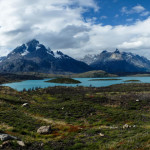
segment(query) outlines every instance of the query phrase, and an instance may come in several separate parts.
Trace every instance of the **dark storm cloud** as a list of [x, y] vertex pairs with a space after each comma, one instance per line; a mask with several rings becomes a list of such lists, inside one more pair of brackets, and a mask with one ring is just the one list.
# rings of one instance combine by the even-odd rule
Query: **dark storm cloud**
[[41, 41], [45, 42], [47, 45], [51, 45], [51, 48], [54, 49], [63, 49], [78, 48], [82, 46], [82, 44], [84, 44], [89, 41], [89, 36], [87, 32], [91, 29], [89, 29], [85, 26], [76, 26], [70, 25], [64, 28], [59, 32], [58, 33], [54, 32], [52, 32], [46, 33], [42, 35], [43, 34], [37, 35], [37, 38]]

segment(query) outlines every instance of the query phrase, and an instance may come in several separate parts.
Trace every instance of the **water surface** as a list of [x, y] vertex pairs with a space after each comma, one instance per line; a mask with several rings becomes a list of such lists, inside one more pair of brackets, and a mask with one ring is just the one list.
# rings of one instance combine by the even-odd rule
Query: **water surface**
[[[150, 83], [150, 77], [117, 77], [113, 78], [73, 78], [82, 82], [79, 84], [64, 84], [54, 83], [44, 82], [49, 80], [51, 79], [37, 80], [27, 80], [25, 81], [12, 83], [2, 84], [2, 86], [8, 86], [19, 91], [21, 91], [25, 88], [26, 89], [30, 89], [38, 87], [44, 88], [48, 87], [59, 86], [74, 86], [72, 87], [79, 86], [83, 86], [90, 87], [88, 86], [96, 87], [100, 87], [111, 86], [109, 85], [124, 83], [124, 81], [129, 80], [139, 80], [143, 83]], [[122, 79], [120, 80], [109, 80], [103, 81], [105, 80], [95, 81], [89, 81], [92, 79]]]

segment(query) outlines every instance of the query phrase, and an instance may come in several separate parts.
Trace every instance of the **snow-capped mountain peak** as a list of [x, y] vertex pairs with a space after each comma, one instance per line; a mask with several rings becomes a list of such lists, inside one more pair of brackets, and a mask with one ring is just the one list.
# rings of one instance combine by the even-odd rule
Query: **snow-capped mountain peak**
[[122, 72], [143, 72], [150, 71], [150, 60], [146, 59], [146, 58], [132, 53], [122, 52], [121, 52], [117, 49], [113, 52], [107, 52], [106, 50], [101, 53], [98, 55], [88, 56], [90, 55], [85, 56], [82, 60], [84, 62], [88, 64], [94, 68], [97, 69], [103, 70], [111, 73]]
[[90, 67], [84, 63], [76, 60], [64, 54], [60, 51], [53, 52], [50, 48], [46, 48], [44, 45], [39, 43], [40, 42], [34, 39], [35, 40], [30, 41], [27, 43], [20, 46], [15, 49], [10, 53], [9, 53], [5, 59], [1, 60], [0, 65], [0, 71], [3, 72], [24, 72], [22, 71], [29, 72], [42, 72], [46, 73], [61, 72], [75, 72], [73, 73], [83, 72], [91, 70], [91, 67]]
[[117, 49], [113, 52], [119, 54], [120, 54], [120, 53], [119, 49]]
[[110, 60], [122, 60], [122, 55], [117, 53], [113, 53], [110, 58]]

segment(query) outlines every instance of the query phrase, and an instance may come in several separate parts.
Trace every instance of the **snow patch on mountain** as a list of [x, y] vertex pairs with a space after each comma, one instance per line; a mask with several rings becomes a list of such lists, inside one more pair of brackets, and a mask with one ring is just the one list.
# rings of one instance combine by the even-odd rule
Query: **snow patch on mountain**
[[113, 53], [110, 58], [111, 59], [118, 60], [122, 60], [122, 55], [120, 54]]
[[36, 47], [36, 51], [37, 50], [41, 48], [38, 44]]
[[61, 56], [57, 50], [55, 53], [54, 51], [54, 57], [57, 58], [62, 58], [62, 54]]
[[82, 59], [80, 60], [86, 63], [92, 67], [96, 69], [100, 69], [105, 71], [113, 73], [120, 72], [149, 72], [150, 70], [150, 60], [147, 59], [147, 58], [140, 56], [136, 54], [124, 52], [120, 52], [117, 48], [114, 52], [110, 52], [104, 51], [97, 55], [87, 55]]
[[47, 50], [47, 54], [54, 56], [52, 55], [54, 55], [52, 51]]
[[79, 60], [84, 62], [89, 65], [95, 61], [97, 60], [99, 55], [93, 55], [89, 54], [84, 57], [85, 58], [79, 59]]
[[29, 53], [26, 49], [23, 53], [20, 54], [23, 56], [24, 56], [28, 54]]

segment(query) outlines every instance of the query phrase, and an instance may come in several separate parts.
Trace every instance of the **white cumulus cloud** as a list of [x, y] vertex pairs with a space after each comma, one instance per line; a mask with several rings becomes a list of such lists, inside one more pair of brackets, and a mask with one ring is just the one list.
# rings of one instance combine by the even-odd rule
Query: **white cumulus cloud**
[[[96, 18], [91, 18], [91, 20], [87, 21], [84, 20], [82, 14], [90, 8], [97, 12], [100, 9], [94, 0], [57, 0], [0, 0], [0, 11], [1, 9], [0, 18], [0, 56], [5, 55], [12, 50], [17, 46], [30, 40], [34, 38], [38, 40], [42, 43], [49, 47], [53, 50], [60, 50], [65, 53], [74, 57], [81, 57], [86, 54], [91, 54], [100, 53], [103, 49], [114, 50], [115, 48], [119, 48], [123, 51], [135, 51], [140, 54], [144, 55], [143, 50], [148, 54], [150, 49], [150, 30], [149, 26], [150, 22], [150, 17], [143, 21], [138, 21], [134, 24], [129, 26], [125, 25], [114, 26], [108, 25], [102, 25], [102, 23], [97, 24], [93, 23]], [[139, 7], [133, 10], [141, 13], [146, 11]], [[126, 9], [124, 7], [124, 12]]]
[[145, 16], [149, 15], [149, 11], [148, 11], [141, 5], [137, 5], [135, 6], [130, 9], [126, 7], [127, 6], [122, 7], [121, 11], [123, 14], [127, 14], [127, 15], [131, 14], [135, 14], [136, 13], [141, 15], [139, 16]]

